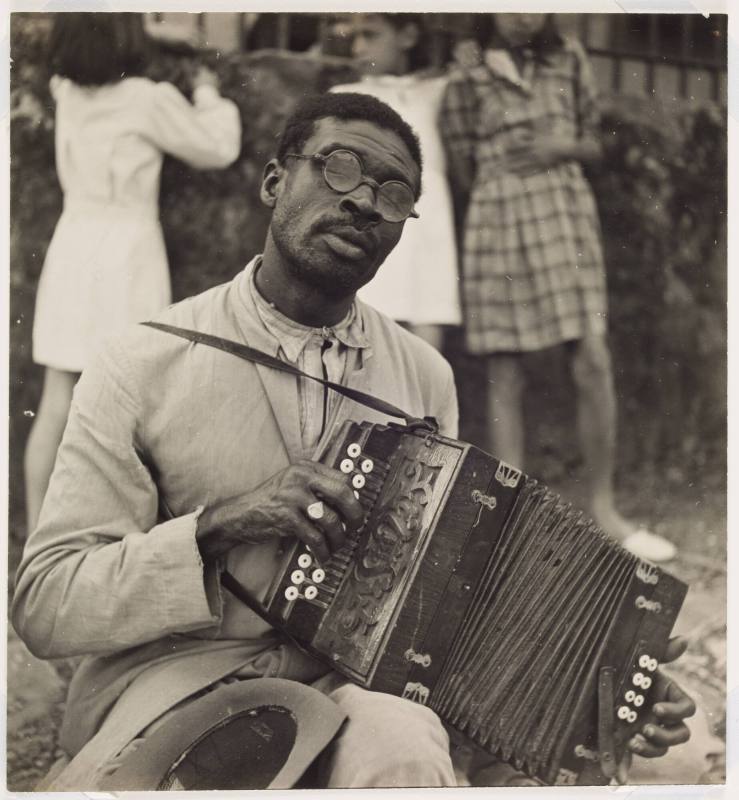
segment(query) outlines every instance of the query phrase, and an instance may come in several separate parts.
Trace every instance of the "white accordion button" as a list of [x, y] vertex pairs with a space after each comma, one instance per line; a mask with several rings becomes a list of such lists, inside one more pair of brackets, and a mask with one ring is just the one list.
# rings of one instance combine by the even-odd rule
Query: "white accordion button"
[[371, 459], [367, 458], [361, 462], [360, 468], [363, 473], [368, 474], [372, 471], [374, 467], [374, 463]]
[[298, 561], [298, 565], [303, 569], [309, 568], [312, 564], [312, 558], [308, 553], [304, 553], [299, 556]]
[[634, 699], [633, 703], [636, 708], [637, 706], [637, 708], [642, 706], [644, 702], [644, 696], [640, 694], [637, 694]]
[[637, 712], [633, 710], [632, 710], [628, 712], [627, 720], [630, 724], [631, 723], [635, 722], [637, 718]]
[[325, 578], [325, 573], [323, 569], [317, 567], [312, 573], [311, 578], [314, 583], [320, 584]]
[[357, 458], [361, 452], [361, 448], [359, 444], [355, 442], [348, 445], [347, 450], [347, 454], [352, 458]]
[[639, 659], [638, 664], [640, 668], [644, 669], [648, 669], [650, 662], [650, 658], [647, 654], [643, 654]]
[[620, 706], [617, 711], [618, 718], [623, 720], [627, 719], [630, 713], [630, 709], [626, 706]]
[[291, 586], [286, 588], [284, 595], [287, 600], [292, 601], [299, 597], [299, 592], [296, 586]]
[[630, 689], [625, 694], [624, 698], [628, 704], [633, 702], [636, 695], [635, 691]]
[[358, 490], [364, 487], [366, 480], [363, 474], [355, 474], [352, 479], [352, 486]]
[[343, 473], [348, 474], [352, 472], [354, 468], [354, 463], [351, 459], [347, 458], [342, 460], [340, 464], [340, 471]]
[[644, 676], [639, 672], [638, 672], [634, 674], [632, 681], [634, 685], [638, 687], [642, 687], [643, 681]]
[[307, 600], [315, 599], [318, 593], [318, 589], [314, 586], [308, 586], [305, 590], [304, 595]]
[[648, 676], [644, 676], [642, 682], [642, 686], [640, 687], [644, 690], [648, 690], [652, 683], [652, 679]]
[[305, 574], [302, 570], [298, 569], [299, 570], [294, 570], [291, 574], [291, 580], [293, 584], [298, 585], [302, 584], [305, 579]]
[[649, 662], [649, 664], [647, 668], [650, 672], [653, 672], [657, 670], [658, 664], [657, 659], [653, 658], [651, 658]]

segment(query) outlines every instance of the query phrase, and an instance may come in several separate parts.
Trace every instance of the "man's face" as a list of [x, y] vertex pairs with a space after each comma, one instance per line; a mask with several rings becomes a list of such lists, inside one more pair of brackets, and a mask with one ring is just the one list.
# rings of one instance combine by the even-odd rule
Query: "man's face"
[[[382, 219], [377, 212], [375, 190], [364, 183], [348, 193], [339, 193], [330, 188], [324, 180], [322, 163], [310, 160], [286, 158], [283, 165], [270, 226], [272, 238], [288, 269], [300, 280], [319, 289], [329, 297], [343, 297], [354, 293], [371, 279], [400, 238], [404, 223], [390, 223]], [[313, 133], [302, 149], [302, 154], [328, 154], [338, 149], [352, 150], [361, 159], [365, 174], [380, 183], [391, 180], [404, 181], [415, 192], [420, 183], [419, 168], [401, 138], [393, 132], [368, 121], [322, 118], [315, 123]]]
[[407, 52], [415, 43], [417, 32], [413, 26], [396, 27], [384, 15], [359, 13], [351, 15], [348, 32], [351, 39], [351, 52], [360, 70], [366, 74], [398, 74], [404, 70]]

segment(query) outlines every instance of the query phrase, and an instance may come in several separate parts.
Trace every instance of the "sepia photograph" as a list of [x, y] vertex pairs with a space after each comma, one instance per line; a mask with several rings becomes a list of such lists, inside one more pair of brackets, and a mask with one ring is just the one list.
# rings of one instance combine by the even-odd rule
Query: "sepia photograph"
[[280, 11], [233, 3], [213, 11], [102, 4], [12, 4], [9, 20], [9, 388], [5, 791], [9, 793], [247, 790], [447, 789], [522, 787], [727, 787], [727, 425], [729, 8], [594, 6], [489, 4], [485, 7]]

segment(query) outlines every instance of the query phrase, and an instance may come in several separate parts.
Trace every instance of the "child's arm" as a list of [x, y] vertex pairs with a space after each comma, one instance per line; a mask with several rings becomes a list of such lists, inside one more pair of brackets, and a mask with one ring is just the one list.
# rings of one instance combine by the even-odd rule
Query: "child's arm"
[[439, 130], [446, 156], [448, 177], [454, 203], [456, 221], [458, 226], [462, 224], [476, 172], [475, 147], [478, 101], [471, 83], [461, 71], [451, 77], [445, 89], [441, 102], [438, 119]]
[[238, 108], [233, 102], [222, 97], [216, 88], [217, 82], [213, 73], [201, 71], [196, 78], [192, 104], [171, 84], [165, 82], [154, 85], [151, 97], [148, 132], [154, 143], [167, 153], [197, 168], [204, 169], [223, 168], [235, 161], [239, 154], [241, 145], [241, 122]]
[[506, 163], [509, 170], [519, 174], [528, 174], [544, 170], [564, 161], [576, 161], [588, 165], [598, 164], [602, 156], [602, 149], [599, 138], [600, 117], [595, 80], [586, 54], [581, 45], [575, 40], [568, 40], [567, 46], [574, 60], [574, 97], [575, 121], [577, 133], [576, 138], [554, 136], [544, 131], [536, 131], [522, 137], [519, 144], [506, 152]]

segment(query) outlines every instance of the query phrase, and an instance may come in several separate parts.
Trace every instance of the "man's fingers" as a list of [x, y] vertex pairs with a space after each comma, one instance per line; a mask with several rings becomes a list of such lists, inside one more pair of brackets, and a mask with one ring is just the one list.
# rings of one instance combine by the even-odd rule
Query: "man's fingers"
[[688, 639], [682, 636], [677, 636], [670, 639], [667, 646], [663, 660], [663, 663], [669, 663], [676, 660], [678, 658], [685, 652], [688, 646]]
[[628, 747], [630, 751], [646, 758], [654, 758], [663, 756], [670, 748], [687, 742], [690, 737], [690, 731], [684, 723], [671, 727], [663, 727], [649, 723], [644, 728], [642, 732], [634, 736], [629, 740]]
[[320, 498], [338, 514], [341, 519], [350, 529], [355, 530], [360, 526], [364, 516], [364, 509], [356, 498], [347, 478], [344, 474], [320, 464], [316, 465], [322, 469], [316, 470], [308, 482], [308, 486], [313, 493]]
[[295, 516], [293, 523], [293, 534], [308, 547], [316, 557], [320, 561], [325, 563], [330, 557], [330, 550], [326, 538], [321, 530], [319, 529], [303, 515], [298, 512]]
[[695, 702], [680, 686], [676, 681], [659, 670], [656, 675], [653, 710], [659, 721], [663, 723], [679, 722], [694, 715], [696, 710]]
[[346, 539], [344, 526], [338, 514], [324, 501], [321, 501], [322, 516], [318, 519], [311, 518], [306, 506], [306, 512], [312, 524], [323, 532], [328, 539], [328, 543], [332, 552], [340, 548], [344, 543]]
[[684, 743], [690, 738], [690, 732], [687, 726], [683, 723], [672, 726], [665, 727], [651, 723], [644, 726], [642, 733], [648, 743], [657, 747], [669, 747]]

